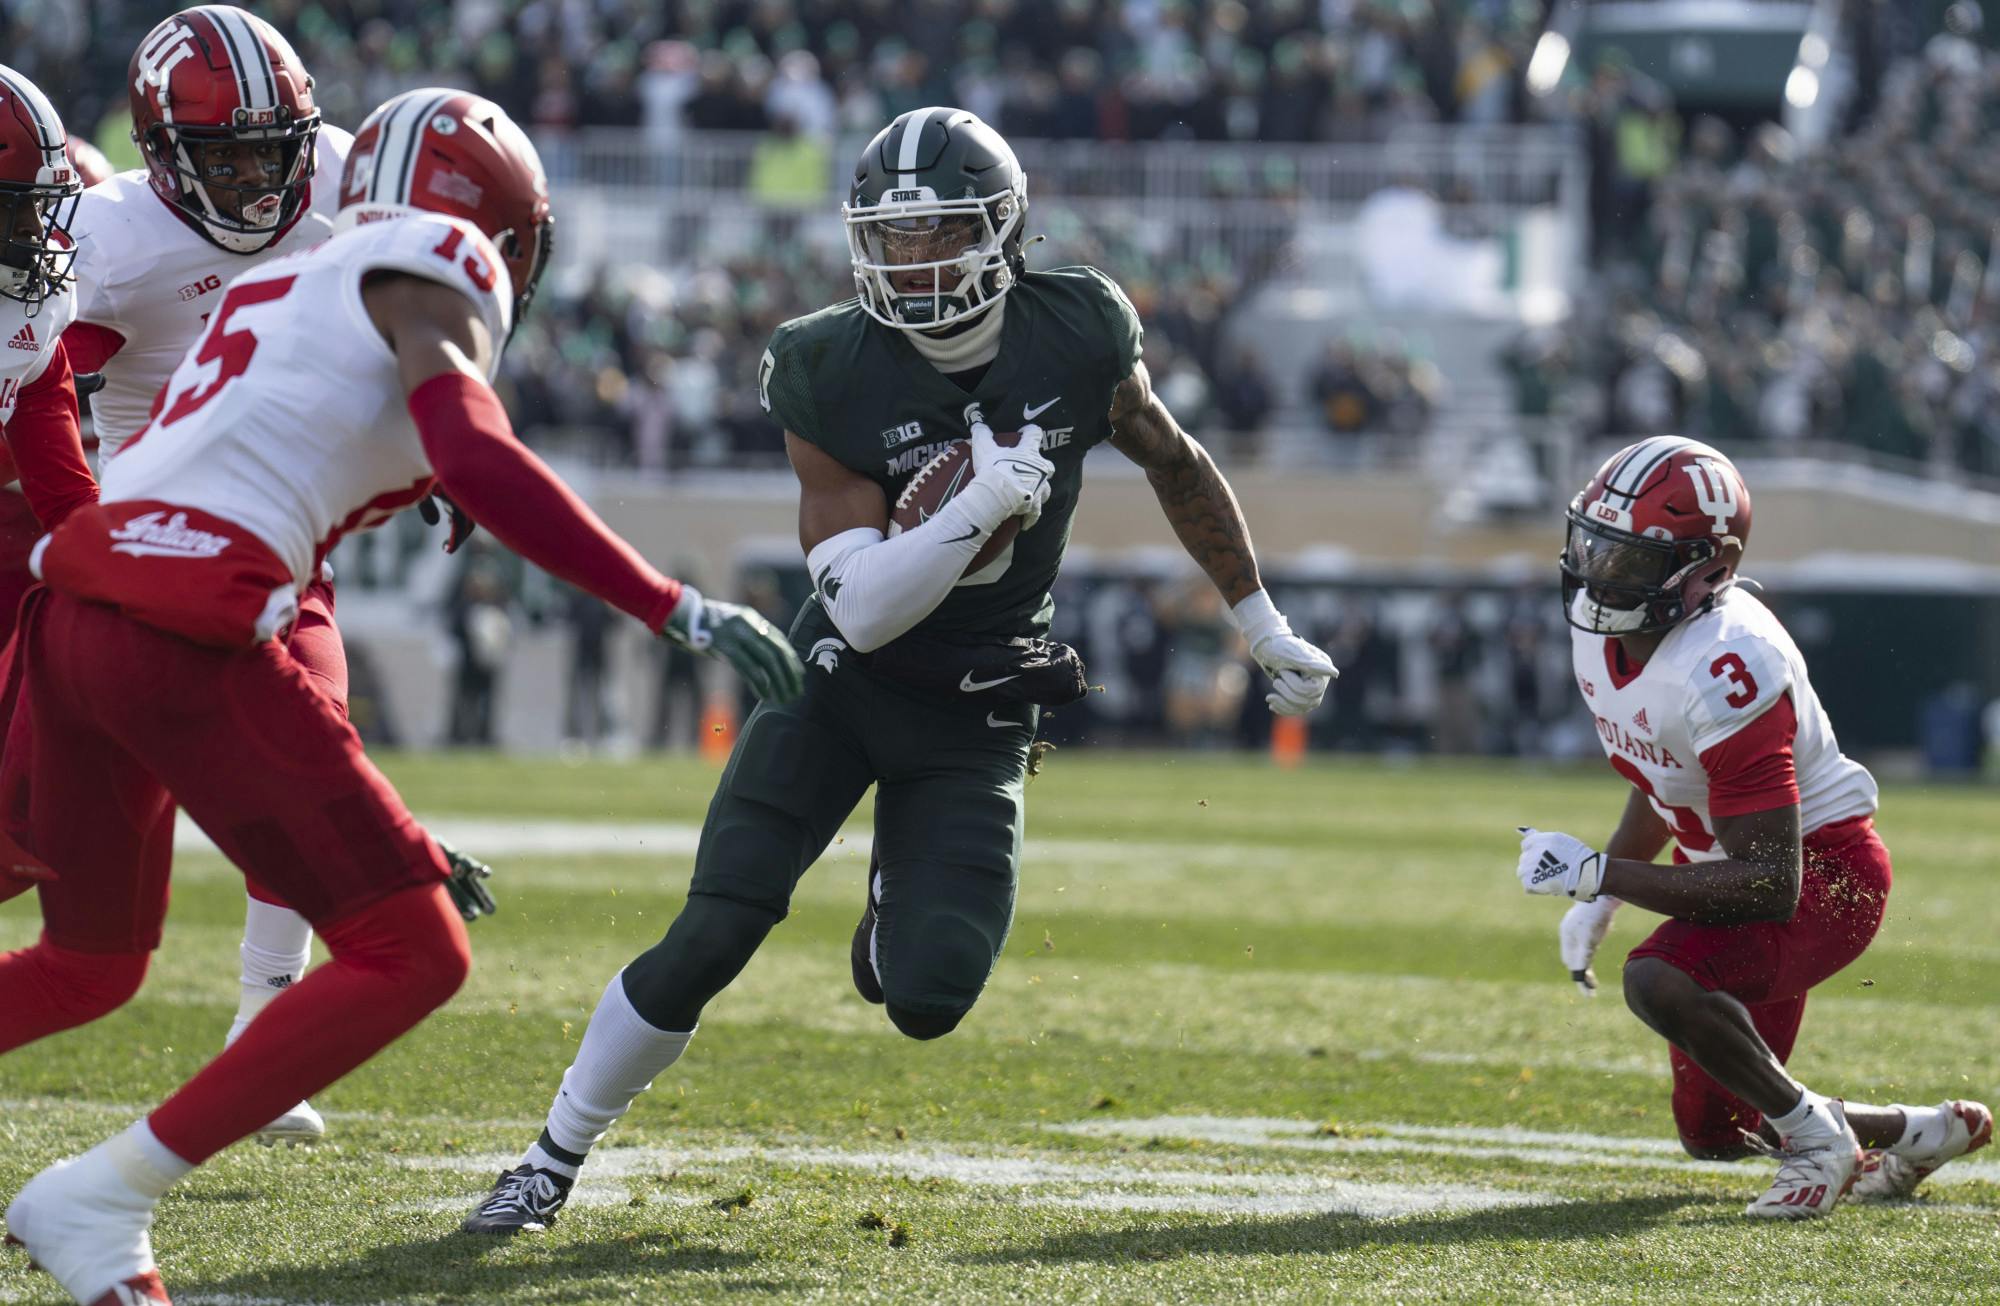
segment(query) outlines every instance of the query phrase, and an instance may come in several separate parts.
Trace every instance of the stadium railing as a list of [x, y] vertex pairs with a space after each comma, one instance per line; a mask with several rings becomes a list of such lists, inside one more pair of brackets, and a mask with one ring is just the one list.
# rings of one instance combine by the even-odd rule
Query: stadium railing
[[[1076, 198], [1096, 196], [1132, 199], [1221, 199], [1250, 196], [1293, 199], [1304, 205], [1351, 205], [1393, 182], [1414, 180], [1448, 201], [1465, 194], [1492, 204], [1536, 205], [1560, 202], [1567, 189], [1583, 184], [1581, 143], [1573, 129], [1563, 124], [1402, 128], [1384, 141], [1281, 144], [1246, 142], [1122, 142], [1026, 139], [1013, 141], [1036, 193]], [[540, 135], [536, 143], [554, 180], [649, 191], [669, 187], [682, 194], [748, 194], [758, 149], [774, 138], [756, 132], [685, 132], [663, 140], [640, 129], [600, 128]], [[866, 143], [863, 137], [843, 137], [825, 143], [825, 196], [843, 199], [852, 163]]]
[[[1587, 204], [1587, 159], [1579, 137], [1568, 125], [1534, 124], [1484, 128], [1426, 127], [1401, 130], [1385, 141], [1297, 144], [1017, 140], [1013, 143], [1028, 172], [1031, 199], [1131, 225], [1151, 222], [1210, 233], [1205, 242], [1229, 248], [1242, 232], [1254, 248], [1267, 247], [1271, 233], [1312, 220], [1346, 216], [1371, 195], [1391, 185], [1413, 185], [1437, 196], [1460, 235], [1492, 235], [1525, 209], [1554, 208], [1581, 227]], [[537, 141], [565, 216], [593, 224], [595, 238], [567, 247], [576, 254], [616, 248], [622, 257], [668, 259], [703, 254], [711, 235], [694, 227], [734, 228], [747, 218], [829, 211], [845, 199], [848, 172], [866, 140], [846, 137], [824, 143], [814, 185], [802, 184], [794, 170], [783, 192], [758, 191], [756, 158], [776, 140], [762, 133], [680, 133], [664, 140], [639, 129], [593, 129], [541, 135]], [[820, 225], [803, 233], [807, 239], [837, 239], [838, 230]], [[650, 246], [632, 246], [649, 231], [656, 233]]]

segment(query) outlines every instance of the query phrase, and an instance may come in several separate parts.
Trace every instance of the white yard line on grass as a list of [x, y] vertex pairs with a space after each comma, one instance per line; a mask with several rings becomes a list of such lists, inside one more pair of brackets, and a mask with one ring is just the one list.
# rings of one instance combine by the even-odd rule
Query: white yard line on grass
[[[1322, 1133], [1323, 1126], [1309, 1121], [1254, 1117], [1168, 1116], [1151, 1118], [1094, 1120], [1044, 1126], [1049, 1130], [1081, 1136], [1182, 1141], [1331, 1153], [1407, 1153], [1485, 1159], [1506, 1159], [1559, 1167], [1606, 1167], [1722, 1174], [1739, 1172], [1736, 1162], [1697, 1161], [1684, 1155], [1675, 1140], [1527, 1130], [1512, 1126], [1490, 1127], [1431, 1126], [1390, 1122], [1343, 1125], [1343, 1135]], [[1929, 1180], [1932, 1185], [2000, 1181], [2000, 1161], [1957, 1161]]]
[[[1193, 1115], [1080, 1121], [1040, 1126], [1052, 1132], [1088, 1137], [1192, 1142], [1332, 1154], [1402, 1154], [1512, 1160], [1556, 1167], [1626, 1168], [1716, 1174], [1738, 1173], [1738, 1163], [1693, 1160], [1670, 1138], [1529, 1130], [1514, 1126], [1440, 1126], [1398, 1122], [1348, 1123], [1341, 1135], [1323, 1134], [1324, 1124], [1288, 1118]], [[999, 1186], [1067, 1182], [1074, 1168], [1058, 1154], [1030, 1158], [921, 1152], [853, 1152], [830, 1147], [740, 1147], [689, 1150], [613, 1147], [597, 1154], [591, 1172], [603, 1178], [657, 1173], [677, 1161], [710, 1166], [754, 1160], [773, 1165], [832, 1165]], [[324, 1111], [327, 1120], [473, 1131], [498, 1130], [527, 1132], [541, 1128], [541, 1119], [465, 1117], [383, 1111]], [[1126, 1167], [1099, 1168], [1098, 1180], [1137, 1183], [1201, 1184], [1213, 1188], [1256, 1187], [1267, 1191], [1278, 1177]], [[0, 1112], [11, 1116], [63, 1111], [136, 1119], [153, 1105], [49, 1098], [0, 1099]], [[411, 1168], [475, 1172], [504, 1170], [519, 1161], [516, 1154], [495, 1152], [398, 1159]], [[2000, 1160], [1962, 1160], [1951, 1163], [1927, 1182], [1931, 1186], [2000, 1181]]]
[[[426, 820], [426, 829], [454, 844], [476, 850], [483, 859], [543, 856], [600, 856], [691, 857], [699, 846], [699, 823], [549, 820], [511, 820], [462, 816], [441, 816]], [[1036, 838], [1032, 845], [1036, 854], [1068, 863], [1140, 859], [1189, 861], [1191, 847], [1186, 844], [1113, 839]], [[1200, 859], [1220, 867], [1239, 865], [1252, 858], [1268, 857], [1278, 850], [1261, 846], [1204, 842], [1197, 847]], [[829, 847], [829, 855], [865, 856], [872, 839], [872, 824], [851, 821], [839, 831], [840, 843]], [[196, 824], [182, 814], [174, 826], [175, 851], [220, 852]]]
[[[1410, 1183], [1338, 1179], [1298, 1173], [1264, 1174], [1186, 1166], [1170, 1168], [1099, 1162], [1055, 1153], [1023, 1155], [934, 1149], [856, 1151], [822, 1146], [612, 1149], [593, 1157], [592, 1174], [599, 1184], [629, 1177], [662, 1177], [681, 1172], [708, 1173], [749, 1162], [765, 1167], [850, 1169], [914, 1180], [940, 1179], [968, 1186], [1015, 1190], [1021, 1202], [1102, 1210], [1179, 1211], [1198, 1213], [1277, 1214], [1337, 1213], [1385, 1220], [1416, 1214], [1558, 1204], [1565, 1199], [1552, 1194], [1458, 1183]], [[514, 1153], [400, 1158], [400, 1163], [414, 1169], [486, 1175], [516, 1162]], [[610, 1183], [592, 1201], [608, 1205], [631, 1199], [627, 1190]], [[448, 1209], [463, 1209], [477, 1198], [471, 1193]]]
[[[460, 1116], [389, 1111], [324, 1110], [320, 1113], [326, 1120], [386, 1125], [433, 1127], [456, 1130], [499, 1129], [522, 1131], [540, 1129], [545, 1121], [541, 1118], [490, 1118], [468, 1119]], [[158, 1103], [121, 1103], [51, 1098], [0, 1099], [0, 1114], [9, 1115], [61, 1111], [135, 1119], [152, 1111]]]

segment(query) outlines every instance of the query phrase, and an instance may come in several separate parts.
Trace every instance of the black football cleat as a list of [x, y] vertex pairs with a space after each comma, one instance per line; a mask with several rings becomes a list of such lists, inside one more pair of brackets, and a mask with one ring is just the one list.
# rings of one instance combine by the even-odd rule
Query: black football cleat
[[871, 848], [867, 895], [864, 912], [853, 935], [850, 956], [853, 982], [858, 993], [870, 1004], [881, 1005], [885, 1002], [884, 993], [871, 956], [877, 916], [877, 875], [875, 854]]
[[552, 1225], [566, 1202], [574, 1181], [557, 1173], [524, 1163], [502, 1174], [491, 1192], [461, 1224], [461, 1231], [468, 1233], [508, 1236], [523, 1232], [542, 1232]]

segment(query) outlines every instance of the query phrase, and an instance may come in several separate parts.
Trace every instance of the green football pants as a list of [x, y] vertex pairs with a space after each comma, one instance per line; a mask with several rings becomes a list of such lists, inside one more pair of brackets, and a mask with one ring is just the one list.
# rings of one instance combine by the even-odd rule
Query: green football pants
[[793, 888], [874, 784], [874, 848], [879, 869], [875, 967], [890, 1014], [904, 1031], [946, 1030], [971, 1009], [991, 972], [1011, 924], [1023, 834], [1025, 771], [1039, 713], [1031, 704], [975, 702], [901, 686], [864, 670], [816, 605], [808, 603], [791, 635], [807, 667], [807, 690], [791, 705], [761, 705], [750, 715], [727, 765], [703, 827], [687, 906], [661, 942], [626, 968], [625, 990], [640, 1014], [659, 1029], [692, 1029], [703, 1005], [737, 975], [772, 927], [787, 914]]

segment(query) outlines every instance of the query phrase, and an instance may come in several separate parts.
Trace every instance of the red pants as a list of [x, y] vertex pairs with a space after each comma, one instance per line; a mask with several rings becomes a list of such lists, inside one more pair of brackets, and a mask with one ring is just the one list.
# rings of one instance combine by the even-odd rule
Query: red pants
[[[334, 622], [334, 591], [325, 581], [315, 581], [301, 598], [299, 614], [285, 650], [344, 720], [347, 711], [348, 673], [343, 644]], [[0, 615], [4, 615], [4, 634], [0, 634], [0, 739], [12, 719], [19, 685], [12, 673], [11, 640], [23, 595], [36, 582], [23, 561], [18, 571], [6, 570], [7, 526], [0, 519]], [[34, 881], [8, 872], [0, 865], [0, 902], [24, 892]], [[252, 876], [245, 882], [248, 893], [255, 899], [280, 906], [288, 905], [277, 891]], [[0, 864], [17, 860], [4, 835], [0, 833]], [[160, 837], [171, 845], [172, 812]], [[11, 496], [0, 494], [0, 517], [4, 517], [5, 500]]]
[[[1745, 1004], [1758, 1031], [1781, 1062], [1789, 1061], [1810, 990], [1855, 961], [1871, 943], [1881, 924], [1892, 877], [1890, 855], [1874, 831], [1871, 819], [1863, 816], [1820, 829], [1805, 839], [1800, 903], [1790, 921], [1723, 926], [1668, 920], [1628, 955], [1660, 959], [1687, 974], [1708, 991], [1727, 993]], [[1677, 1048], [1672, 1048], [1673, 1110], [1682, 1142], [1692, 1149], [1718, 1149], [1739, 1143], [1739, 1130], [1757, 1130], [1761, 1115], [1719, 1085]]]
[[448, 874], [442, 855], [371, 762], [325, 686], [273, 641], [237, 651], [208, 648], [145, 626], [111, 609], [39, 588], [27, 600], [14, 649], [19, 693], [0, 770], [0, 822], [8, 836], [57, 872], [55, 880], [38, 884], [48, 939], [77, 952], [142, 953], [157, 948], [167, 904], [173, 815], [176, 800], [254, 883], [317, 925], [342, 918], [405, 888], [435, 885]]
[[13, 489], [0, 489], [0, 646], [4, 646], [14, 630], [22, 597], [35, 580], [27, 564], [33, 545], [42, 532], [39, 524], [23, 495]]

